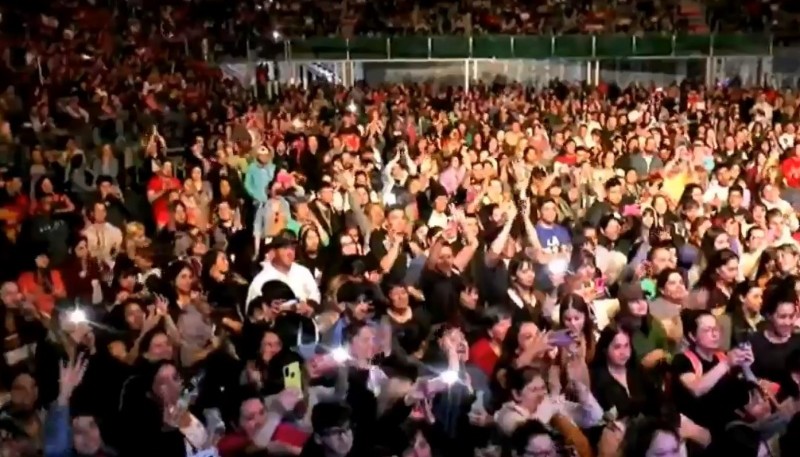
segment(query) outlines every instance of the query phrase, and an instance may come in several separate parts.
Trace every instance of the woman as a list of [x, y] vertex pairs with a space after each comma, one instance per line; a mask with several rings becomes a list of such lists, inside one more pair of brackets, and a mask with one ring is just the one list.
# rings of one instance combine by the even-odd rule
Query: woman
[[749, 340], [754, 358], [752, 369], [756, 377], [773, 382], [780, 382], [786, 378], [787, 368], [786, 362], [790, 354], [800, 349], [800, 334], [795, 333], [796, 305], [796, 296], [793, 290], [788, 291], [778, 291], [768, 294], [761, 311], [765, 318], [765, 323], [760, 330], [750, 336]]
[[283, 350], [283, 344], [280, 337], [272, 328], [263, 333], [260, 343], [259, 352], [255, 360], [249, 361], [243, 373], [244, 379], [247, 383], [258, 389], [265, 396], [274, 395], [284, 389], [283, 367], [286, 361], [286, 357], [277, 357]]
[[621, 286], [617, 296], [620, 302], [620, 310], [614, 320], [620, 325], [624, 325], [631, 329], [632, 339], [632, 346], [634, 351], [635, 359], [647, 369], [655, 368], [659, 363], [667, 361], [669, 353], [669, 344], [665, 330], [660, 321], [649, 314], [648, 303], [639, 284], [633, 283]]
[[511, 315], [499, 307], [494, 306], [483, 310], [482, 314], [485, 331], [485, 334], [472, 344], [469, 351], [469, 361], [486, 374], [487, 378], [491, 378], [494, 373], [498, 362], [502, 354], [503, 347], [503, 343], [510, 328], [512, 323]]
[[313, 275], [318, 285], [320, 285], [325, 271], [329, 268], [327, 252], [324, 246], [322, 246], [321, 239], [319, 232], [314, 226], [306, 225], [300, 228], [299, 237], [299, 245], [297, 251], [297, 263], [307, 268]]
[[210, 200], [205, 200], [201, 193], [197, 191], [192, 179], [188, 177], [184, 182], [182, 191], [180, 196], [180, 200], [186, 208], [187, 216], [187, 222], [192, 225], [205, 230], [209, 215], [209, 206]]
[[699, 293], [707, 295], [706, 308], [712, 311], [718, 319], [722, 333], [723, 349], [727, 349], [731, 338], [731, 324], [730, 317], [725, 312], [732, 297], [739, 270], [738, 256], [729, 249], [723, 249], [712, 254], [706, 267], [703, 271], [698, 282]]
[[741, 343], [748, 342], [751, 334], [763, 328], [765, 319], [761, 312], [762, 308], [764, 291], [756, 282], [745, 281], [737, 285], [733, 291], [731, 299], [727, 308], [727, 313], [731, 322], [731, 339], [730, 347], [733, 347]]
[[[552, 403], [554, 399], [549, 394], [543, 372], [531, 368], [512, 372], [509, 376], [509, 386], [512, 396], [512, 400], [504, 404], [495, 415], [495, 420], [499, 430], [504, 436], [511, 436], [517, 428], [529, 420], [537, 420], [542, 423], [549, 424], [553, 415]], [[569, 386], [579, 402], [564, 401], [560, 410], [580, 428], [589, 428], [599, 424], [604, 413], [587, 386], [576, 382]]]
[[203, 267], [202, 281], [203, 289], [207, 291], [208, 303], [216, 309], [229, 310], [233, 315], [243, 316], [248, 283], [239, 275], [231, 271], [227, 255], [222, 251], [213, 249], [206, 253], [202, 261]]
[[399, 347], [397, 352], [408, 356], [410, 364], [418, 361], [425, 348], [426, 341], [430, 333], [431, 327], [430, 317], [423, 307], [412, 307], [409, 291], [404, 284], [393, 284], [387, 287], [387, 296], [389, 303], [387, 311], [387, 317], [394, 339], [395, 345]]
[[534, 288], [536, 274], [534, 264], [523, 255], [517, 255], [508, 263], [508, 272], [510, 279], [510, 286], [507, 290], [506, 301], [507, 299], [507, 309], [520, 319], [533, 320], [538, 326], [546, 326], [548, 317], [543, 309], [544, 299]]
[[681, 271], [675, 268], [666, 268], [660, 272], [655, 279], [656, 297], [649, 305], [649, 313], [655, 318], [659, 320], [666, 330], [668, 338], [673, 346], [679, 345], [683, 337], [680, 319], [680, 310], [686, 305], [686, 301], [689, 294], [686, 288], [684, 277]]
[[153, 213], [153, 217], [156, 222], [156, 227], [160, 229], [166, 226], [170, 220], [170, 212], [169, 203], [175, 200], [172, 194], [181, 190], [181, 184], [179, 180], [173, 176], [173, 167], [171, 162], [164, 162], [156, 174], [151, 177], [147, 185], [147, 197], [152, 206]]
[[72, 194], [77, 197], [80, 202], [87, 204], [91, 195], [96, 189], [94, 185], [95, 178], [82, 152], [72, 156], [69, 165], [69, 189]]
[[568, 348], [568, 351], [564, 351], [564, 356], [568, 353], [590, 364], [594, 356], [596, 341], [596, 336], [594, 323], [587, 303], [580, 295], [574, 294], [569, 294], [559, 300], [558, 304], [559, 310], [559, 316], [558, 323], [560, 328], [568, 330], [575, 340], [574, 344]]
[[34, 256], [33, 268], [21, 274], [18, 280], [18, 285], [21, 293], [31, 299], [34, 305], [40, 313], [47, 316], [51, 315], [58, 300], [66, 298], [67, 294], [60, 272], [58, 270], [50, 268], [50, 259], [47, 253], [41, 252]]
[[76, 239], [71, 249], [72, 255], [63, 268], [63, 279], [66, 285], [67, 296], [84, 304], [91, 304], [95, 305], [102, 302], [103, 295], [100, 283], [101, 277], [101, 272], [98, 262], [90, 256], [86, 238], [82, 236]]
[[189, 263], [178, 261], [169, 266], [167, 275], [170, 285], [170, 294], [172, 298], [170, 305], [170, 313], [177, 323], [177, 327], [181, 338], [181, 345], [180, 362], [185, 367], [192, 367], [203, 361], [222, 345], [221, 339], [215, 336], [215, 327], [210, 320], [210, 307], [206, 300], [200, 296], [194, 271]]
[[219, 201], [216, 205], [213, 232], [213, 247], [230, 253], [239, 255], [244, 247], [241, 238], [245, 238], [244, 229], [239, 210], [232, 207], [228, 201]]
[[204, 175], [202, 167], [196, 165], [191, 167], [188, 174], [188, 179], [195, 192], [201, 203], [202, 202], [207, 206], [212, 201], [214, 196], [212, 187], [209, 181], [204, 179]]
[[112, 147], [108, 144], [104, 144], [101, 149], [99, 156], [93, 161], [92, 166], [93, 175], [96, 177], [107, 176], [111, 179], [114, 186], [120, 185], [118, 181], [120, 173], [119, 161], [114, 155]]
[[30, 207], [31, 211], [31, 214], [36, 214], [38, 210], [38, 202], [42, 196], [48, 195], [52, 197], [53, 211], [56, 214], [62, 214], [74, 212], [76, 208], [72, 201], [66, 194], [56, 191], [53, 181], [47, 176], [41, 176], [34, 186], [34, 196], [35, 198]]
[[730, 250], [730, 240], [729, 236], [725, 230], [721, 228], [711, 226], [703, 233], [699, 253], [700, 257], [698, 262], [689, 270], [688, 274], [690, 286], [698, 285], [701, 287], [709, 287], [709, 284], [702, 284], [707, 281], [711, 278], [703, 275], [714, 271], [714, 269], [709, 270], [708, 267], [712, 259], [722, 250]]
[[145, 364], [141, 369], [141, 373], [127, 382], [122, 397], [122, 408], [128, 427], [136, 427], [137, 434], [125, 434], [124, 445], [132, 454], [141, 455], [156, 454], [180, 457], [195, 454], [209, 446], [209, 436], [201, 421], [196, 418], [181, 401], [183, 390], [183, 382], [177, 366], [170, 360]]
[[621, 419], [632, 418], [640, 414], [655, 413], [659, 412], [661, 393], [657, 385], [647, 376], [633, 357], [632, 336], [631, 332], [623, 326], [612, 324], [603, 329], [598, 340], [596, 356], [593, 361], [591, 370], [592, 390], [598, 402], [604, 411], [608, 411], [614, 408], [617, 412], [617, 417]]

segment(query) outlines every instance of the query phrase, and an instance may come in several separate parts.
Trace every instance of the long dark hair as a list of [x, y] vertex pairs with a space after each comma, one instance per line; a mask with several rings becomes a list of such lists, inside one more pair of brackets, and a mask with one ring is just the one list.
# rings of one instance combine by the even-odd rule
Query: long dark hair
[[738, 255], [730, 249], [722, 249], [724, 250], [714, 252], [708, 260], [708, 263], [702, 271], [698, 280], [698, 286], [703, 287], [710, 291], [714, 289], [717, 279], [717, 270], [733, 259], [738, 259]]

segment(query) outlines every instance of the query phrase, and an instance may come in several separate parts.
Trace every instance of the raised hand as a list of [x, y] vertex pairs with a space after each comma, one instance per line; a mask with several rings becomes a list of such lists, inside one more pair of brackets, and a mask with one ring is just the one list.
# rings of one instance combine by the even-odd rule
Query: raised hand
[[70, 399], [76, 387], [81, 383], [88, 364], [84, 354], [80, 353], [75, 359], [62, 363], [60, 367], [59, 378], [59, 390], [58, 403], [64, 406], [68, 405]]

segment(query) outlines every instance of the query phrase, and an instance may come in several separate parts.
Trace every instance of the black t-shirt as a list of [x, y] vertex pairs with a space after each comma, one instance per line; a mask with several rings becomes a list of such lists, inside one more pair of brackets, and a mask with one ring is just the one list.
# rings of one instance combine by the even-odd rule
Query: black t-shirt
[[765, 379], [774, 382], [780, 382], [786, 378], [787, 374], [786, 361], [788, 356], [794, 351], [800, 349], [800, 335], [794, 333], [785, 343], [777, 344], [768, 341], [763, 332], [754, 333], [750, 338], [754, 358], [754, 362], [752, 366], [753, 373], [759, 378]]
[[[745, 381], [738, 378], [735, 373], [730, 373], [724, 376], [710, 391], [699, 397], [693, 396], [679, 379], [681, 375], [695, 372], [691, 362], [685, 354], [681, 353], [674, 357], [672, 364], [672, 392], [675, 403], [679, 411], [697, 424], [710, 430], [712, 434], [723, 430], [726, 424], [739, 418], [735, 412], [748, 402], [749, 389]], [[702, 373], [709, 373], [720, 361], [715, 357], [711, 362], [698, 357], [702, 366]]]
[[[407, 253], [408, 249], [405, 242], [389, 272], [384, 276], [384, 280], [390, 283], [400, 283], [404, 280], [408, 268], [409, 258]], [[370, 252], [378, 265], [382, 258], [387, 255], [390, 244], [390, 240], [387, 237], [387, 232], [382, 228], [371, 233], [369, 242]]]
[[426, 269], [422, 273], [420, 279], [420, 289], [425, 297], [426, 309], [431, 314], [431, 320], [433, 325], [444, 323], [456, 313], [458, 312], [460, 299], [460, 294], [464, 287], [463, 278], [457, 273], [453, 273], [449, 275], [445, 275], [436, 270]]

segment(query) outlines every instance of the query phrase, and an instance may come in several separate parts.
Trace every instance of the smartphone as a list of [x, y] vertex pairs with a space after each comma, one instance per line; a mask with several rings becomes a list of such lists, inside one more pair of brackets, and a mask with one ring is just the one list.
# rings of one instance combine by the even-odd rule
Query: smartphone
[[555, 331], [550, 334], [548, 339], [550, 344], [556, 347], [565, 347], [570, 345], [574, 343], [575, 339], [572, 335], [570, 331], [565, 329]]
[[281, 303], [279, 306], [280, 311], [286, 311], [284, 312], [293, 311], [296, 307], [296, 306], [299, 302], [299, 300], [295, 299], [291, 299], [293, 300], [288, 300]]
[[302, 390], [302, 386], [301, 371], [299, 362], [293, 362], [288, 364], [283, 367], [284, 387], [287, 389], [293, 389]]

